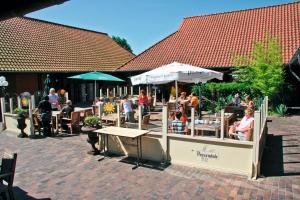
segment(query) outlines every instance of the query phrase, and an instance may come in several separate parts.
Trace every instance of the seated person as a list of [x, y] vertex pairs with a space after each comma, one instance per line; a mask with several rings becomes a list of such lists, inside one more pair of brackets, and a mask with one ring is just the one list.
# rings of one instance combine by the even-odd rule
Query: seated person
[[71, 118], [71, 112], [75, 111], [74, 110], [74, 107], [72, 106], [72, 102], [71, 100], [67, 100], [66, 103], [66, 105], [62, 108], [61, 113], [62, 114], [64, 118]]
[[245, 110], [245, 115], [242, 119], [241, 121], [233, 123], [235, 124], [229, 127], [229, 136], [233, 136], [233, 135], [237, 136], [238, 139], [242, 141], [250, 141], [251, 137], [251, 129], [253, 128], [254, 122], [253, 114], [253, 110], [248, 108], [248, 109]]
[[195, 107], [195, 109], [197, 109], [199, 104], [199, 100], [195, 93], [191, 93], [190, 102], [191, 106]]
[[100, 98], [98, 97], [96, 97], [93, 103], [93, 105], [95, 105], [99, 104], [100, 100]]
[[245, 98], [245, 101], [240, 104], [247, 107], [247, 108], [254, 109], [254, 103], [249, 95], [248, 94]]
[[67, 129], [67, 124], [70, 122], [71, 114], [74, 110], [74, 106], [73, 108], [71, 100], [68, 100], [67, 99], [66, 104], [62, 109], [60, 113], [61, 129], [60, 129], [62, 133], [62, 130], [67, 130], [68, 128]]
[[175, 115], [176, 119], [175, 117], [175, 120], [172, 121], [172, 131], [177, 134], [180, 134], [187, 133], [187, 129], [186, 124], [181, 121], [180, 119], [182, 115], [182, 113], [178, 111], [177, 111]]
[[183, 123], [186, 123], [188, 120], [188, 118], [183, 105], [181, 105], [179, 106], [179, 110], [182, 114], [182, 115], [180, 119]]
[[233, 101], [233, 106], [240, 106], [241, 100], [238, 93], [236, 94], [235, 95], [232, 101]]

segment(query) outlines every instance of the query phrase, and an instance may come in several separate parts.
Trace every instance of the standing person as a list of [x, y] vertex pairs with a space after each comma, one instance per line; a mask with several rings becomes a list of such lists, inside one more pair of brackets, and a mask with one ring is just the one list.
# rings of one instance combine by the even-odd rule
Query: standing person
[[128, 122], [134, 123], [135, 122], [134, 117], [133, 108], [133, 104], [129, 99], [128, 101], [127, 95], [124, 95], [122, 98], [121, 105], [122, 105], [121, 107], [125, 114], [125, 121]]
[[42, 101], [39, 102], [38, 109], [40, 110], [42, 123], [43, 130], [43, 134], [45, 137], [50, 136], [51, 132], [51, 128], [50, 124], [52, 115], [52, 111], [51, 104], [49, 101], [49, 96], [45, 96]]
[[57, 111], [58, 109], [59, 104], [58, 103], [58, 96], [55, 92], [55, 89], [53, 88], [51, 88], [49, 92], [49, 101], [51, 104], [52, 111]]
[[148, 110], [148, 98], [144, 90], [142, 89], [140, 92], [139, 99], [138, 97], [139, 103], [139, 105], [143, 106], [142, 107], [142, 114], [143, 116], [147, 114]]

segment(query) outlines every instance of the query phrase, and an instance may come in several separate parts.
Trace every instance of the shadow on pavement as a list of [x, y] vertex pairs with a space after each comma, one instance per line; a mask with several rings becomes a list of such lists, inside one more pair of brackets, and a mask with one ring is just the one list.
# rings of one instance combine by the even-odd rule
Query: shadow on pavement
[[[283, 141], [287, 141], [288, 140], [283, 140], [283, 136], [281, 135], [268, 135], [267, 137], [266, 144], [262, 158], [261, 171], [262, 176], [268, 177], [273, 176], [293, 176], [300, 175], [300, 171], [296, 170], [292, 172], [285, 172], [284, 167], [285, 164], [296, 164], [300, 163], [299, 161], [284, 161], [284, 156], [295, 155], [300, 154], [297, 152], [288, 152], [294, 147], [298, 147], [298, 145], [283, 145]], [[292, 134], [288, 135], [284, 135], [285, 138], [290, 136], [294, 136], [296, 134]], [[283, 153], [283, 150], [285, 150], [285, 153]]]
[[18, 187], [13, 187], [14, 196], [16, 200], [51, 200], [51, 198], [35, 198], [31, 196], [28, 195], [28, 192], [25, 191]]
[[[159, 162], [156, 162], [148, 160], [142, 160], [141, 165], [138, 167], [143, 167], [152, 169], [157, 170], [163, 171], [164, 170], [171, 165], [168, 163], [164, 164]], [[136, 163], [137, 159], [132, 157], [127, 157], [122, 159], [121, 158], [120, 162], [127, 163], [127, 164], [136, 165]]]

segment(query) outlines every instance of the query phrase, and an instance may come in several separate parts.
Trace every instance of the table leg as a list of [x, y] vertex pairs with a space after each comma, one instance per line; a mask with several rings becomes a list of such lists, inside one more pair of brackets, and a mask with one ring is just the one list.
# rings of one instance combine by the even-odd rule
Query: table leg
[[[143, 137], [139, 136], [140, 140], [140, 160], [142, 160], [142, 138]], [[140, 164], [141, 164], [141, 163], [140, 162]]]
[[139, 167], [140, 159], [140, 136], [136, 138], [136, 158], [137, 156], [136, 161], [136, 165], [131, 169], [135, 169]]

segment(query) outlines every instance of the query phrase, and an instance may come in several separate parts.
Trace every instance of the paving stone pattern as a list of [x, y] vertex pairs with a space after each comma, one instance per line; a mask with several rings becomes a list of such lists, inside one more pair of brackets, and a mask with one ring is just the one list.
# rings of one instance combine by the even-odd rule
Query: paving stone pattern
[[74, 200], [79, 199], [184, 199], [300, 199], [300, 151], [299, 147], [300, 131], [300, 115], [286, 118], [272, 118], [273, 122], [269, 123], [269, 134], [263, 161], [262, 173], [265, 177], [250, 181], [247, 177], [176, 165], [172, 165], [163, 170], [141, 167], [135, 170], [131, 169], [132, 165], [123, 162], [119, 162], [120, 158], [114, 157], [99, 161], [100, 156], [91, 156], [86, 153], [89, 149], [86, 139], [86, 135], [82, 135], [70, 137], [60, 137], [36, 139], [24, 139], [16, 138], [14, 134], [5, 131], [0, 134], [0, 153], [7, 149], [18, 153], [18, 157], [14, 187], [15, 196], [19, 199], [70, 199]]

